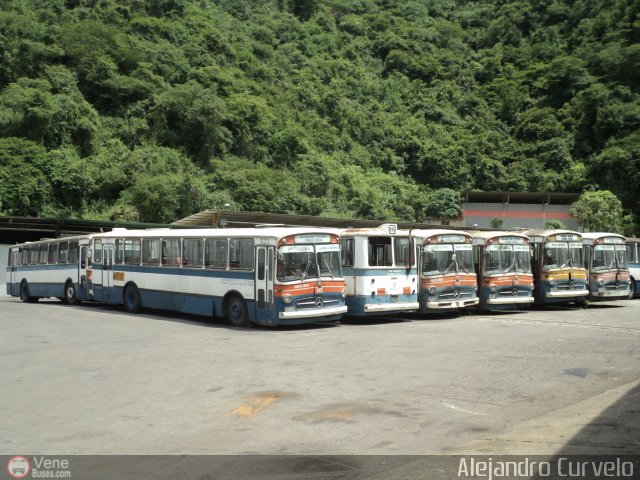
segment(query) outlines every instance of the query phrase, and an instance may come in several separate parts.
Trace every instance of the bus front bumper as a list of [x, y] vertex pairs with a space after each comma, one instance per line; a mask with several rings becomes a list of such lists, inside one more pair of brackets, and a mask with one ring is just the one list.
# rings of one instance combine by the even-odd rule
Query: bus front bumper
[[290, 319], [319, 318], [317, 317], [328, 317], [336, 315], [343, 315], [347, 313], [347, 306], [338, 306], [336, 307], [330, 307], [318, 309], [313, 309], [305, 310], [305, 309], [293, 311], [284, 311], [279, 313], [279, 319], [285, 320]]
[[393, 311], [415, 311], [419, 309], [419, 302], [409, 302], [407, 303], [384, 303], [365, 304], [364, 309], [365, 313], [381, 313]]
[[477, 305], [479, 302], [479, 298], [475, 297], [467, 300], [445, 301], [430, 301], [426, 303], [427, 309], [447, 309], [462, 308]]
[[505, 305], [510, 304], [508, 305], [523, 304], [529, 304], [534, 303], [535, 298], [531, 296], [527, 297], [519, 297], [516, 296], [512, 297], [498, 298], [488, 299], [486, 304], [493, 305]]
[[585, 289], [583, 290], [575, 290], [557, 291], [553, 291], [547, 292], [546, 297], [549, 298], [572, 298], [584, 296], [589, 296], [589, 291]]

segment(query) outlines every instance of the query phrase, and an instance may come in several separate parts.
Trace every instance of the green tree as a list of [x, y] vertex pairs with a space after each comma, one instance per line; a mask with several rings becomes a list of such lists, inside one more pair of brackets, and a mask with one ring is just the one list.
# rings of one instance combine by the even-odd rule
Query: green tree
[[425, 212], [429, 217], [446, 218], [453, 218], [458, 216], [462, 211], [461, 205], [462, 203], [462, 198], [458, 191], [447, 188], [441, 188], [428, 193], [425, 208]]
[[570, 208], [570, 213], [576, 217], [582, 227], [589, 231], [597, 231], [617, 233], [621, 233], [623, 228], [623, 222], [624, 218], [622, 204], [614, 194], [607, 190], [601, 191], [585, 192], [579, 198]]

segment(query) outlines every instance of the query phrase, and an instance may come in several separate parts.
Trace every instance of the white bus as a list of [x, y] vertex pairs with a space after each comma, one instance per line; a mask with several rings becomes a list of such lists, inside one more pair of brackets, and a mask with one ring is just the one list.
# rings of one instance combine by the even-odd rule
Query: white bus
[[419, 307], [418, 300], [418, 284], [416, 243], [409, 230], [398, 230], [396, 224], [384, 224], [374, 228], [353, 228], [341, 232], [342, 256], [342, 267], [346, 283], [348, 314], [355, 316], [366, 316], [416, 311]]
[[474, 260], [475, 267], [478, 277], [479, 299], [479, 310], [493, 310], [515, 308], [534, 303], [533, 290], [533, 277], [531, 265], [531, 250], [528, 237], [519, 233], [513, 232], [485, 231], [470, 232], [473, 238]]
[[[334, 229], [278, 228], [203, 229], [183, 230], [137, 230], [115, 229], [108, 233], [96, 234], [88, 237], [85, 267], [87, 299], [112, 304], [123, 304], [127, 311], [136, 312], [142, 307], [154, 308], [208, 316], [224, 317], [234, 326], [298, 324], [314, 321], [336, 321], [346, 312], [344, 279], [341, 272], [339, 235]], [[28, 297], [57, 296], [44, 291], [29, 291]], [[34, 277], [42, 276], [44, 270], [34, 265]]]
[[74, 304], [81, 300], [86, 300], [90, 299], [87, 277], [87, 260], [90, 237], [85, 235], [65, 238], [51, 239], [11, 246], [9, 250], [6, 284], [7, 294], [13, 296], [18, 296], [25, 302], [35, 302], [44, 297], [56, 297], [66, 303]]
[[629, 298], [632, 299], [640, 292], [640, 238], [627, 238], [627, 259], [630, 276]]
[[471, 235], [462, 231], [439, 229], [413, 230], [413, 235], [419, 239], [421, 252], [419, 299], [420, 313], [434, 313], [459, 309], [474, 306], [479, 303], [476, 272], [474, 270]]
[[584, 261], [588, 271], [588, 278], [589, 300], [594, 301], [627, 299], [629, 295], [630, 276], [627, 261], [626, 239], [621, 235], [610, 233], [583, 233], [582, 237]]

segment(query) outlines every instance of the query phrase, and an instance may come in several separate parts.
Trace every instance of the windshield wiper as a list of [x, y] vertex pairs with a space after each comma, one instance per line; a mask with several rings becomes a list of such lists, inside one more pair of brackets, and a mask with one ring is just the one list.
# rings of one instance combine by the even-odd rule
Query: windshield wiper
[[458, 269], [457, 258], [455, 254], [455, 252], [452, 256], [452, 260], [451, 264], [445, 269], [445, 271], [441, 274], [446, 275], [452, 267], [455, 267], [455, 272], [458, 273]]
[[505, 274], [509, 272], [510, 270], [514, 269], [514, 271], [517, 271], [517, 260], [515, 257], [511, 265], [504, 270], [504, 272]]
[[304, 270], [301, 275], [301, 280], [303, 280], [307, 275], [312, 262], [310, 258], [307, 263]]
[[[332, 279], [335, 278], [331, 268], [329, 264], [324, 256], [321, 256], [321, 262], [318, 263], [324, 263], [325, 267]], [[322, 274], [322, 269], [320, 269], [320, 273]]]

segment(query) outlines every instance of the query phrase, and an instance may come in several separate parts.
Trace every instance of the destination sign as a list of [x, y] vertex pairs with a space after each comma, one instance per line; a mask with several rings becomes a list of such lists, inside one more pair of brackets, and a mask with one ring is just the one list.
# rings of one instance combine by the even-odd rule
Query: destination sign
[[324, 243], [330, 243], [331, 238], [330, 235], [318, 234], [302, 234], [300, 235], [295, 235], [295, 243], [303, 244]]
[[466, 239], [467, 238], [463, 235], [439, 235], [437, 238], [438, 243], [464, 243]]

